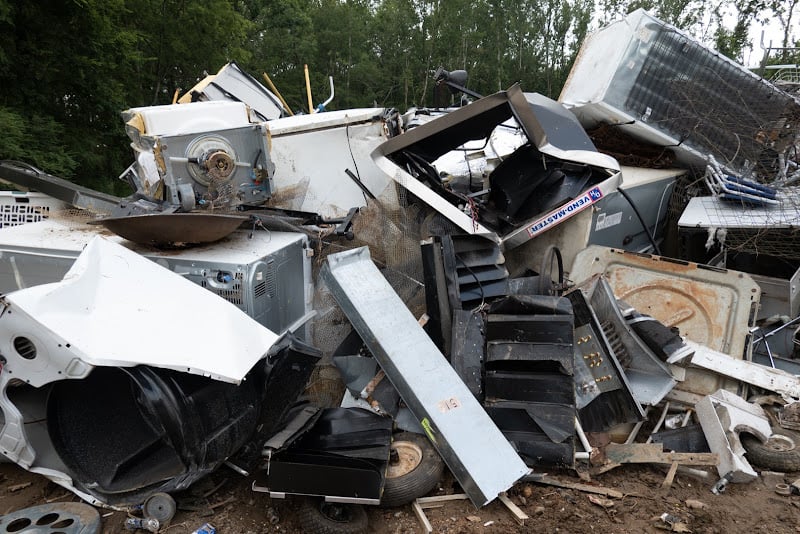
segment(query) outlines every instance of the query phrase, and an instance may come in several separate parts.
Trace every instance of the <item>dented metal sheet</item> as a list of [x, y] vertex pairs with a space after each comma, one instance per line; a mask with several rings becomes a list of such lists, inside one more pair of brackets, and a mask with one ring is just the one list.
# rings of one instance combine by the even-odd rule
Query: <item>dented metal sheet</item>
[[[5, 294], [0, 322], [11, 335], [0, 341], [0, 351], [5, 355], [19, 354], [11, 341], [23, 337], [31, 340], [41, 357], [35, 358], [15, 357], [6, 362], [3, 373], [25, 376], [30, 384], [37, 387], [65, 377], [83, 377], [95, 365], [127, 367], [146, 365], [206, 376], [229, 383], [240, 383], [256, 362], [263, 358], [278, 336], [249, 317], [237, 307], [179, 275], [122, 246], [97, 235], [87, 245], [61, 282], [36, 286]], [[214, 335], [196, 335], [198, 326], [208, 324], [209, 318], [214, 320]], [[136, 336], [136, 344], [126, 341]]]
[[483, 507], [530, 471], [469, 390], [372, 262], [367, 247], [362, 247], [329, 256], [321, 274], [340, 305], [409, 408], [420, 421], [427, 435], [474, 504]]
[[725, 390], [720, 390], [704, 398], [695, 405], [695, 410], [711, 451], [719, 456], [718, 472], [720, 477], [738, 484], [755, 480], [758, 476], [745, 457], [746, 452], [739, 439], [739, 433], [744, 432], [754, 435], [763, 442], [767, 441], [772, 433], [769, 421], [760, 405], [749, 403], [743, 399]]
[[233, 61], [225, 65], [214, 75], [208, 76], [197, 84], [179, 99], [180, 104], [186, 104], [199, 101], [232, 101], [246, 103], [250, 110], [262, 120], [271, 120], [286, 115], [286, 111], [281, 104], [280, 99], [249, 74], [245, 72]]
[[687, 340], [687, 344], [694, 349], [692, 353], [678, 359], [669, 358], [668, 363], [688, 364], [708, 370], [779, 394], [788, 402], [794, 402], [800, 399], [800, 378], [788, 372], [749, 361], [733, 359], [727, 355]]
[[583, 43], [558, 100], [572, 110], [587, 129], [604, 122], [635, 138], [673, 150], [680, 161], [705, 166], [708, 155], [713, 155], [729, 169], [737, 171], [747, 167], [748, 162], [769, 169], [791, 148], [797, 126], [798, 102], [793, 97], [717, 51], [710, 49], [679, 29], [655, 18], [641, 8], [591, 35]]
[[[760, 287], [748, 274], [663, 257], [632, 253], [604, 247], [592, 246], [577, 255], [570, 274], [571, 279], [579, 282], [598, 274], [604, 274], [616, 298], [624, 301], [641, 313], [649, 315], [668, 326], [679, 328], [682, 336], [738, 359], [743, 359], [752, 314], [760, 299]], [[725, 386], [719, 377], [706, 372], [689, 369], [685, 381], [676, 388], [706, 396]], [[732, 381], [726, 387], [736, 387]]]

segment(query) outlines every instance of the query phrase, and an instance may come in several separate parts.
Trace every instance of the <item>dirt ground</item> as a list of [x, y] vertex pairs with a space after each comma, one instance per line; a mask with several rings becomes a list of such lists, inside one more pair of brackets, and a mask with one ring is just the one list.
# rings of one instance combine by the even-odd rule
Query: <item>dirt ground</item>
[[[708, 534], [761, 533], [779, 534], [800, 532], [800, 496], [778, 494], [760, 479], [748, 484], [729, 484], [723, 494], [715, 495], [709, 490], [717, 476], [713, 471], [711, 481], [703, 481], [678, 474], [670, 491], [659, 490], [666, 471], [653, 466], [627, 465], [591, 479], [588, 483], [618, 490], [626, 496], [620, 499], [609, 499], [614, 505], [607, 507], [591, 502], [589, 493], [539, 484], [518, 484], [509, 493], [510, 498], [530, 517], [520, 526], [503, 505], [496, 501], [478, 511], [467, 501], [453, 501], [425, 510], [435, 532], [456, 534], [467, 533], [596, 533], [613, 534], [669, 531]], [[170, 525], [160, 531], [175, 534], [189, 533], [206, 522], [215, 526], [219, 534], [259, 534], [275, 532], [302, 532], [297, 519], [297, 504], [289, 500], [271, 500], [266, 494], [252, 492], [250, 480], [224, 469], [202, 481], [186, 492], [177, 495], [179, 510]], [[79, 500], [70, 493], [40, 476], [31, 474], [12, 464], [0, 464], [0, 514], [6, 514], [29, 506]], [[383, 534], [417, 533], [423, 531], [409, 506], [392, 509], [368, 507], [371, 533]], [[126, 513], [100, 509], [103, 520], [103, 533], [123, 533]], [[461, 493], [451, 476], [447, 473], [432, 495]], [[572, 471], [549, 472], [561, 481], [586, 484]], [[664, 514], [674, 515], [672, 527], [659, 518]], [[691, 500], [700, 501], [705, 507], [692, 509]], [[794, 481], [800, 473], [785, 475], [786, 482]]]

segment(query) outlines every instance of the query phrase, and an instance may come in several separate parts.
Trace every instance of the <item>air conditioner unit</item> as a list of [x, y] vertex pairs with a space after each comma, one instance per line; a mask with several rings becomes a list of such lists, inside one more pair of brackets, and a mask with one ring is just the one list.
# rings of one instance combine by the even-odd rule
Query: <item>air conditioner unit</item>
[[99, 233], [214, 293], [237, 306], [262, 325], [279, 334], [289, 330], [295, 331], [307, 322], [313, 314], [311, 303], [312, 294], [311, 260], [308, 254], [308, 237], [301, 233], [239, 230], [222, 240], [209, 245], [183, 249], [159, 250], [130, 242], [97, 227], [48, 219], [44, 221], [0, 229], [0, 292], [7, 293], [19, 289], [61, 280], [86, 244]]

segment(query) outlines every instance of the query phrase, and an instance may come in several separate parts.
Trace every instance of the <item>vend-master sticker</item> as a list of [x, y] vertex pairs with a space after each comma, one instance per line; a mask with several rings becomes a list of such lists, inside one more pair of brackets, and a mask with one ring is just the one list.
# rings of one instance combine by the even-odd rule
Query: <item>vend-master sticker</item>
[[527, 228], [527, 232], [531, 238], [560, 223], [590, 206], [602, 198], [603, 194], [599, 187], [595, 187], [576, 198], [555, 209], [537, 221]]

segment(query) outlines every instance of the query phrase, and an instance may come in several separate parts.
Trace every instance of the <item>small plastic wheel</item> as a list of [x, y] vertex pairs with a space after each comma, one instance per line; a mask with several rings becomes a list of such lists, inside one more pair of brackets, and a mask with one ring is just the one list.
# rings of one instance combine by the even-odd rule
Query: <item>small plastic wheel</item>
[[436, 486], [444, 470], [444, 463], [436, 451], [424, 435], [410, 432], [402, 432], [394, 435], [391, 447], [391, 456], [380, 506], [387, 507], [393, 507], [405, 505], [417, 498], [426, 495]]
[[773, 435], [763, 444], [754, 436], [747, 434], [741, 434], [740, 440], [746, 451], [747, 460], [758, 466], [784, 472], [800, 471], [800, 433], [777, 426], [772, 428]]
[[298, 518], [303, 532], [307, 534], [366, 534], [368, 530], [368, 516], [362, 505], [325, 502], [323, 498], [313, 498], [309, 497], [302, 499]]

